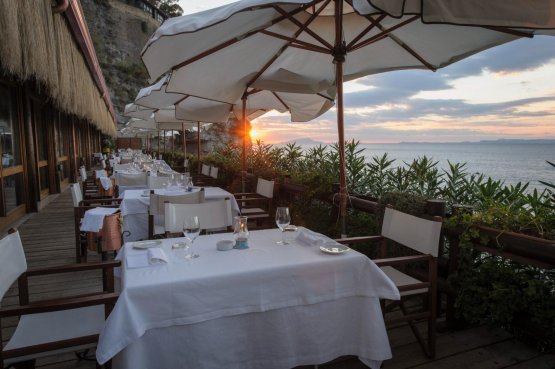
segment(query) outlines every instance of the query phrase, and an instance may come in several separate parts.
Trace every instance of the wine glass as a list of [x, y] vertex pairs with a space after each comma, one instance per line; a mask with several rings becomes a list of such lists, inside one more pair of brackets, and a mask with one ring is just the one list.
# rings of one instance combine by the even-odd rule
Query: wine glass
[[193, 248], [193, 244], [195, 240], [200, 234], [200, 225], [199, 220], [197, 216], [190, 216], [185, 218], [183, 227], [183, 231], [184, 235], [190, 244], [191, 246], [191, 253], [186, 257], [190, 259], [198, 258], [201, 255], [194, 253]]
[[290, 223], [290, 219], [289, 208], [287, 207], [278, 207], [276, 211], [276, 217], [275, 215], [276, 224], [281, 231], [282, 235], [282, 240], [277, 242], [277, 244], [283, 245], [287, 245], [288, 243], [285, 239], [285, 229]]

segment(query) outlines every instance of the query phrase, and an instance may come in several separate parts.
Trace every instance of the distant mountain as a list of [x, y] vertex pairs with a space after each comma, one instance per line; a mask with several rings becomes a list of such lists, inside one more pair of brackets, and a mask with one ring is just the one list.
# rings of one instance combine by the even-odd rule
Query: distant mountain
[[474, 141], [452, 142], [418, 142], [404, 141], [398, 143], [400, 144], [460, 144], [555, 144], [555, 139], [498, 139], [496, 140], [488, 140]]

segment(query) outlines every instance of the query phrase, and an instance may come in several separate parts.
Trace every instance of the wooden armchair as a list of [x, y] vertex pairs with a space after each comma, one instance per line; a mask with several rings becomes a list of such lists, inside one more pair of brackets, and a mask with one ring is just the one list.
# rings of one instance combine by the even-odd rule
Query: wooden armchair
[[239, 205], [240, 209], [241, 215], [247, 216], [250, 221], [254, 221], [259, 228], [262, 223], [274, 216], [270, 214], [272, 208], [272, 204], [274, 188], [274, 181], [269, 181], [258, 177], [256, 192], [236, 193], [234, 195]]
[[[19, 317], [15, 331], [5, 346], [0, 345], [0, 368], [17, 363], [25, 363], [29, 367], [34, 367], [35, 360], [42, 357], [92, 348], [96, 343], [104, 322], [119, 297], [114, 288], [113, 268], [121, 265], [120, 261], [75, 264], [38, 269], [28, 270], [22, 245], [18, 231], [13, 231], [0, 241], [0, 302], [14, 281], [18, 280], [19, 294], [19, 305], [0, 309], [0, 335], [2, 331], [1, 324], [3, 318]], [[101, 292], [77, 295], [70, 297], [32, 302], [29, 298], [28, 278], [63, 273], [84, 271], [87, 270], [102, 270], [103, 287]]]
[[110, 198], [101, 198], [84, 200], [81, 191], [79, 184], [75, 183], [70, 185], [72, 195], [74, 210], [74, 227], [75, 235], [76, 257], [76, 262], [79, 263], [87, 260], [87, 245], [89, 241], [87, 239], [87, 232], [81, 232], [80, 225], [83, 217], [86, 211], [98, 207], [119, 208], [122, 199]]
[[165, 231], [164, 222], [159, 221], [157, 225], [156, 217], [160, 218], [164, 217], [164, 211], [165, 203], [182, 204], [194, 204], [203, 203], [205, 200], [205, 192], [203, 187], [199, 191], [191, 192], [180, 195], [170, 196], [172, 195], [158, 195], [151, 191], [150, 197], [149, 208], [148, 231], [148, 238], [153, 239], [156, 237], [165, 237]]
[[176, 204], [167, 202], [164, 204], [165, 220], [164, 218], [166, 235], [169, 236], [174, 233], [182, 234], [184, 221], [187, 217], [196, 216], [198, 217], [201, 230], [209, 232], [226, 231], [230, 229], [233, 223], [231, 212], [231, 206], [229, 197], [222, 200], [211, 201], [195, 204]]
[[[407, 321], [426, 355], [432, 358], [435, 357], [435, 332], [437, 297], [437, 260], [442, 223], [440, 217], [436, 217], [432, 220], [423, 219], [390, 208], [386, 208], [383, 221], [381, 234], [377, 236], [349, 238], [336, 240], [339, 242], [349, 244], [371, 241], [380, 241], [379, 259], [373, 260], [395, 284], [400, 292], [401, 298], [400, 302], [383, 302], [382, 306], [384, 317], [398, 304], [403, 315], [392, 319], [386, 319], [387, 325], [391, 325]], [[412, 250], [413, 255], [396, 257], [388, 257], [388, 247], [392, 242]], [[426, 264], [427, 268], [426, 276], [421, 281], [420, 276], [410, 274], [403, 267], [414, 263], [419, 264]], [[406, 304], [407, 298], [418, 295], [426, 297], [422, 304], [422, 308], [417, 311], [410, 311]], [[428, 320], [427, 339], [425, 340], [416, 326], [416, 321]]]
[[201, 173], [193, 174], [192, 173], [192, 178], [194, 185], [199, 185], [199, 186], [211, 184], [213, 178], [210, 176], [211, 166], [203, 163], [201, 167]]

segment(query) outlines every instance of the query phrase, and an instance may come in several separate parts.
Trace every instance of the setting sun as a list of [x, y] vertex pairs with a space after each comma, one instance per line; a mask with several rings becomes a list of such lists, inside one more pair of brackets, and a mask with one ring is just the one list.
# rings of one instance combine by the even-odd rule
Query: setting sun
[[259, 135], [258, 132], [252, 129], [251, 129], [249, 133], [251, 138], [251, 139], [255, 139], [258, 138]]

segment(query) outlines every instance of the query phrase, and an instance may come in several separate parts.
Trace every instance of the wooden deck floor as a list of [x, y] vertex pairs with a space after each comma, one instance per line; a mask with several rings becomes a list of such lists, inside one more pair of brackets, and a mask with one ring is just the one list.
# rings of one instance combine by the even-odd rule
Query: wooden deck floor
[[[555, 355], [542, 354], [520, 342], [502, 329], [493, 329], [481, 326], [463, 330], [438, 334], [437, 345], [437, 357], [434, 361], [426, 358], [407, 327], [391, 329], [389, 335], [394, 358], [382, 364], [384, 369], [406, 369], [410, 368], [429, 369], [499, 369], [503, 368], [520, 369], [555, 369]], [[31, 215], [19, 228], [27, 257], [29, 267], [66, 264], [74, 262], [73, 211], [70, 191], [66, 190], [39, 213]], [[61, 277], [50, 277], [36, 281], [30, 280], [32, 299], [37, 299], [72, 294], [78, 291], [100, 290], [100, 274], [91, 272]], [[37, 367], [46, 369], [95, 368], [94, 361], [79, 361], [72, 355], [57, 356], [38, 361]], [[361, 369], [366, 367], [355, 358], [319, 366], [323, 369]], [[16, 321], [3, 321], [3, 340], [12, 335]], [[3, 302], [3, 306], [17, 304], [16, 289], [12, 288], [7, 294]], [[151, 368], [155, 369], [179, 369], [177, 368]]]

